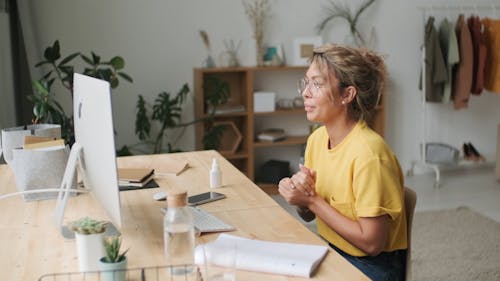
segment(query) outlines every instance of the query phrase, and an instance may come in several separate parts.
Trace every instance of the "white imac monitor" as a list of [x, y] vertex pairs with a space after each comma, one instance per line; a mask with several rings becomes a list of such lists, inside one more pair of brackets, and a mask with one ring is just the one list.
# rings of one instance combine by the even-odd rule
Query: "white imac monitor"
[[106, 81], [75, 73], [74, 78], [73, 105], [75, 142], [72, 147], [58, 199], [56, 210], [56, 223], [61, 230], [64, 237], [70, 238], [74, 234], [63, 225], [63, 217], [70, 187], [74, 177], [77, 166], [85, 187], [105, 210], [111, 223], [107, 228], [107, 233], [116, 234], [121, 226], [120, 201], [118, 184], [113, 121], [110, 86]]

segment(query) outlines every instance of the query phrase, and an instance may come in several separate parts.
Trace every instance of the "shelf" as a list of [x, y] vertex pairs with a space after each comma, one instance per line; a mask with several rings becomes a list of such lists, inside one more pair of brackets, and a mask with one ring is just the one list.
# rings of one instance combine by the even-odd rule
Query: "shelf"
[[299, 108], [285, 109], [278, 109], [274, 111], [270, 112], [254, 112], [254, 115], [257, 116], [277, 116], [282, 115], [297, 114], [304, 114], [305, 116], [305, 112], [303, 107]]
[[[269, 112], [254, 112], [254, 93], [260, 90], [264, 91], [275, 92], [277, 100], [291, 100], [285, 105], [293, 105], [293, 100], [298, 97], [295, 87], [297, 80], [304, 76], [309, 66], [271, 66], [259, 67], [244, 66], [240, 67], [193, 68], [194, 109], [195, 117], [204, 120], [195, 124], [196, 150], [205, 150], [203, 139], [206, 133], [213, 125], [221, 122], [233, 124], [241, 134], [241, 141], [238, 134], [230, 133], [224, 139], [223, 147], [218, 147], [219, 152], [226, 150], [222, 155], [229, 160], [252, 181], [255, 179], [257, 165], [271, 159], [292, 161], [297, 162], [303, 152], [302, 146], [307, 143], [307, 136], [297, 136], [297, 134], [308, 134], [312, 123], [307, 120], [304, 106], [287, 108], [277, 107], [275, 111]], [[289, 133], [296, 135], [277, 142], [256, 140], [256, 134], [265, 129], [274, 127], [286, 129], [293, 128]], [[228, 88], [228, 98], [226, 103], [218, 106], [217, 109], [223, 112], [212, 116], [207, 105], [207, 97], [217, 92], [221, 85]], [[385, 124], [385, 98], [382, 97], [372, 120], [368, 124], [383, 137]], [[263, 189], [270, 194], [277, 194], [276, 185], [265, 184]], [[237, 145], [231, 141], [237, 137]]]
[[309, 136], [290, 136], [285, 139], [284, 140], [272, 142], [273, 141], [258, 141], [254, 142], [254, 146], [257, 147], [261, 147], [282, 146], [303, 144], [307, 143], [307, 137]]

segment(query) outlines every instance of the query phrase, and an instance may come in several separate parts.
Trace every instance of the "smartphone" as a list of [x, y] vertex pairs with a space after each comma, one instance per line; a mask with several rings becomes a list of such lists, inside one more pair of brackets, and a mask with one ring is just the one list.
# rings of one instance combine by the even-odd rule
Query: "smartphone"
[[227, 197], [225, 195], [217, 192], [207, 192], [203, 193], [194, 195], [188, 197], [188, 205], [193, 206], [194, 206], [214, 201], [222, 199]]

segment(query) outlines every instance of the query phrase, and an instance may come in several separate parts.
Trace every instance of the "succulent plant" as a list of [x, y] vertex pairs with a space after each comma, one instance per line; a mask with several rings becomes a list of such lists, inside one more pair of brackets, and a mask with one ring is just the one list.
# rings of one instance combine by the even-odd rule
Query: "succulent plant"
[[106, 227], [108, 223], [107, 221], [102, 221], [96, 220], [88, 217], [84, 217], [74, 221], [73, 221], [69, 223], [68, 224], [69, 229], [80, 234], [87, 235], [92, 234], [103, 233], [106, 229]]
[[121, 253], [120, 252], [121, 242], [121, 238], [118, 236], [109, 236], [104, 239], [104, 245], [106, 253], [106, 257], [103, 257], [102, 261], [108, 263], [114, 263], [123, 261], [125, 258], [125, 256], [128, 251], [128, 249]]

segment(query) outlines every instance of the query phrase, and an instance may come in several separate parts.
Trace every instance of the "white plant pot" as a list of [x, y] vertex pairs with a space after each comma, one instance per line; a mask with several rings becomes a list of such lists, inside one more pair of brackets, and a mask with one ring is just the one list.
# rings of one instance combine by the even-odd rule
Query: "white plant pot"
[[83, 272], [92, 271], [99, 271], [99, 259], [105, 255], [105, 251], [103, 241], [104, 233], [84, 235], [84, 234], [75, 233], [78, 259], [79, 263], [79, 271]]
[[99, 260], [99, 266], [101, 273], [101, 280], [104, 281], [125, 281], [126, 273], [127, 262], [127, 258], [125, 257], [123, 261], [115, 263], [109, 263], [103, 262], [104, 257]]

